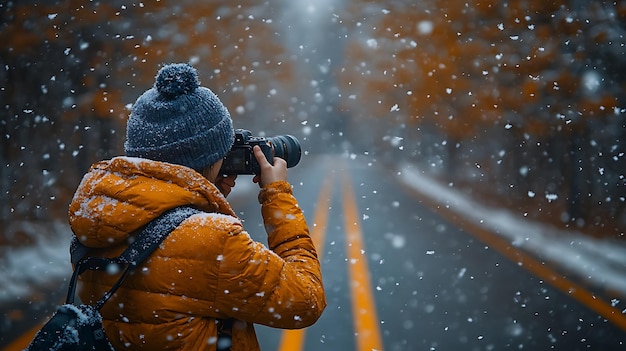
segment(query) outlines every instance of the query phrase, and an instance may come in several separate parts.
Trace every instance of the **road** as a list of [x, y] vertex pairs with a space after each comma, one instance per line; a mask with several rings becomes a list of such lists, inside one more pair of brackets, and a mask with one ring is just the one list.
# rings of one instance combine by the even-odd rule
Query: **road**
[[[288, 172], [295, 194], [306, 215], [321, 258], [328, 305], [320, 320], [305, 330], [285, 331], [258, 326], [257, 333], [263, 350], [579, 350], [626, 350], [626, 324], [619, 310], [585, 297], [597, 294], [564, 275], [555, 268], [511, 247], [491, 233], [482, 233], [473, 226], [400, 185], [385, 165], [367, 157], [310, 156]], [[258, 240], [265, 241], [254, 188], [243, 186], [232, 195], [233, 206], [251, 235]], [[6, 347], [5, 351], [20, 349], [15, 342]], [[239, 184], [249, 181], [243, 176], [238, 179]]]
[[[328, 306], [318, 323], [306, 330], [302, 347], [284, 346], [285, 333], [267, 328], [258, 328], [259, 337], [265, 350], [522, 350], [626, 350], [626, 331], [623, 324], [609, 322], [595, 310], [597, 306], [582, 304], [570, 293], [563, 291], [544, 280], [549, 274], [550, 267], [532, 271], [533, 258], [522, 252], [503, 254], [494, 248], [499, 245], [496, 237], [489, 238], [461, 220], [434, 210], [416, 194], [399, 185], [392, 172], [373, 160], [357, 158], [353, 160], [332, 158], [320, 159], [295, 168], [290, 173], [296, 195], [310, 222], [314, 225], [320, 211], [328, 213], [321, 253]], [[356, 285], [351, 272], [360, 260], [367, 266], [369, 275], [368, 286]], [[359, 311], [375, 316], [375, 330], [368, 330]], [[353, 221], [357, 222], [362, 242], [356, 253], [351, 248], [358, 240], [350, 232], [355, 230]], [[332, 195], [327, 203], [324, 199], [324, 188], [328, 186]], [[362, 295], [372, 294], [374, 305], [369, 305]], [[365, 334], [377, 333], [381, 343]], [[356, 215], [351, 215], [352, 207], [356, 207]], [[508, 245], [507, 250], [516, 251]]]

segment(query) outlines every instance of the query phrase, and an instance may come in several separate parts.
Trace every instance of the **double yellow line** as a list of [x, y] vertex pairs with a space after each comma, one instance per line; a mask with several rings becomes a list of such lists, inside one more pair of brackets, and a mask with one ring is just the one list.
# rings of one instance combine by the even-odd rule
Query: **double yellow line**
[[370, 282], [366, 251], [363, 242], [359, 216], [351, 183], [346, 176], [344, 176], [343, 187], [343, 192], [346, 238], [349, 273], [350, 278], [349, 282], [351, 290], [353, 319], [356, 333], [357, 350], [383, 350], [382, 341], [378, 324], [378, 320]]
[[[353, 320], [357, 346], [357, 350], [383, 350], [382, 342], [374, 299], [372, 292], [366, 253], [363, 242], [361, 227], [354, 193], [350, 180], [344, 175], [342, 184], [343, 188], [344, 220], [346, 235], [346, 247], [348, 258], [349, 284], [351, 293]], [[323, 252], [332, 183], [328, 178], [322, 188], [319, 198], [314, 219], [314, 226], [311, 233], [320, 260]], [[297, 351], [303, 348], [306, 329], [288, 330], [283, 332], [278, 351]]]

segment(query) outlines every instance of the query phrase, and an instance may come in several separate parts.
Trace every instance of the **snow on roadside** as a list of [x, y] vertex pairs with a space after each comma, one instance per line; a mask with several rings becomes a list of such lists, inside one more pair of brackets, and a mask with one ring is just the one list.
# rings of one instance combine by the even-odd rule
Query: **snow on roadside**
[[509, 240], [511, 244], [533, 253], [542, 259], [557, 265], [573, 273], [592, 284], [620, 292], [622, 296], [626, 296], [626, 243], [615, 239], [602, 239], [591, 237], [575, 231], [565, 231], [527, 219], [521, 218], [506, 210], [487, 207], [474, 202], [460, 193], [425, 176], [416, 168], [408, 164], [400, 167], [398, 178], [406, 185], [465, 217]]
[[46, 226], [27, 222], [18, 222], [11, 225], [35, 240], [35, 244], [18, 247], [0, 247], [0, 266], [0, 304], [28, 296], [40, 285], [60, 279], [69, 279], [72, 272], [69, 257], [69, 247], [71, 232], [68, 225], [58, 222], [50, 223]]
[[[72, 233], [68, 225], [60, 221], [52, 223], [36, 223], [23, 221], [11, 223], [10, 228], [5, 229], [9, 237], [14, 232], [21, 232], [33, 240], [35, 244], [16, 247], [0, 247], [0, 303], [5, 303], [28, 297], [40, 286], [59, 280], [69, 280], [72, 273], [69, 250]], [[257, 201], [255, 192], [258, 186], [247, 179], [241, 179], [228, 197], [229, 201]]]
[[[440, 184], [425, 176], [417, 169], [409, 165], [402, 166], [398, 178], [406, 185], [508, 239], [513, 245], [534, 253], [544, 260], [554, 263], [596, 285], [617, 291], [626, 297], [626, 243], [617, 240], [593, 238], [574, 231], [564, 231], [519, 217], [506, 210], [489, 208], [473, 202], [456, 191]], [[45, 227], [31, 223], [16, 223], [20, 230], [37, 239], [35, 245], [11, 248], [0, 248], [0, 303], [6, 302], [29, 296], [38, 285], [61, 279], [68, 279], [72, 273], [69, 261], [69, 244], [72, 233], [66, 223], [57, 222]], [[257, 189], [241, 181], [229, 197], [229, 201], [251, 201], [251, 191]]]

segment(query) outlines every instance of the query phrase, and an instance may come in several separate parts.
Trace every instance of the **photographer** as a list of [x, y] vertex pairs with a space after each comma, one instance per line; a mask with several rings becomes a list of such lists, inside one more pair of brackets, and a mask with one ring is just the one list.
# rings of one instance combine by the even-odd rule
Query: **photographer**
[[[94, 164], [79, 185], [69, 209], [70, 225], [78, 240], [100, 256], [114, 257], [120, 254], [140, 229], [163, 212], [181, 206], [190, 206], [202, 211], [184, 220], [142, 266], [126, 279], [117, 292], [102, 308], [103, 323], [108, 338], [117, 350], [259, 350], [253, 323], [279, 328], [304, 328], [316, 322], [326, 305], [319, 262], [302, 212], [287, 181], [287, 162], [276, 156], [271, 164], [259, 146], [251, 148], [260, 171], [252, 180], [261, 187], [258, 197], [268, 237], [268, 247], [251, 239], [225, 198], [234, 186], [236, 175], [223, 175], [222, 164], [234, 143], [235, 133], [228, 110], [209, 89], [199, 86], [196, 70], [187, 64], [171, 64], [163, 67], [157, 74], [155, 85], [136, 100], [127, 125], [126, 155]], [[79, 295], [84, 302], [93, 302], [112, 286], [119, 275], [104, 271], [88, 271], [80, 276], [81, 288]]]

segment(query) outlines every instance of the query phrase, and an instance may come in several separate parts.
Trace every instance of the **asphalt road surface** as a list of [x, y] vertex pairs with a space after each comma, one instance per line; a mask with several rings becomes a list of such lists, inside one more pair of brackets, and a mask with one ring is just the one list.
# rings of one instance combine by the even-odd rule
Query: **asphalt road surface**
[[[598, 306], [582, 303], [571, 292], [559, 289], [559, 283], [568, 278], [508, 245], [501, 252], [495, 248], [503, 246], [496, 235], [479, 232], [468, 223], [432, 209], [433, 205], [399, 185], [393, 172], [373, 159], [327, 158], [312, 159], [290, 171], [290, 179], [315, 236], [322, 234], [323, 240], [318, 246], [321, 256], [328, 306], [318, 323], [302, 332], [284, 332], [262, 327], [257, 330], [264, 350], [589, 350], [626, 350], [626, 330], [623, 320], [614, 323], [598, 313]], [[360, 277], [359, 269], [365, 266], [367, 279]], [[327, 201], [325, 191], [331, 193]]]
[[[297, 167], [290, 169], [289, 176], [296, 196], [305, 213], [321, 259], [328, 305], [320, 320], [308, 329], [287, 331], [258, 326], [257, 333], [263, 350], [557, 350], [626, 350], [626, 328], [624, 314], [603, 302], [601, 298], [581, 285], [569, 284], [570, 279], [548, 264], [537, 260], [527, 253], [520, 252], [490, 233], [481, 233], [467, 223], [398, 184], [393, 172], [375, 160], [363, 157], [322, 156], [306, 157]], [[254, 187], [240, 186], [247, 191], [235, 191], [231, 200], [249, 233], [256, 239], [266, 243]], [[13, 330], [5, 328], [5, 351], [21, 349], [20, 340], [29, 340], [29, 328], [21, 325]], [[248, 181], [243, 175], [237, 181], [239, 185]], [[33, 313], [24, 308], [23, 314]]]

